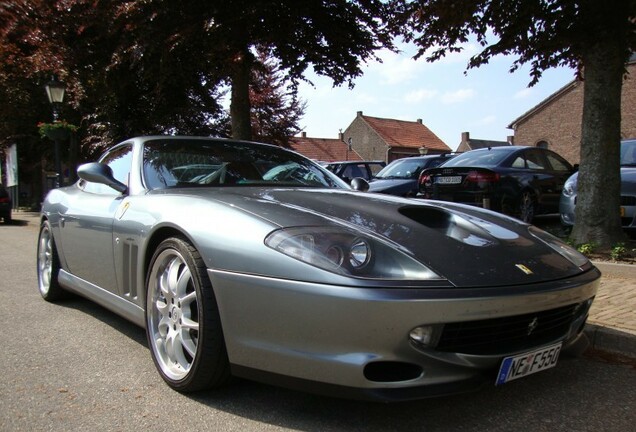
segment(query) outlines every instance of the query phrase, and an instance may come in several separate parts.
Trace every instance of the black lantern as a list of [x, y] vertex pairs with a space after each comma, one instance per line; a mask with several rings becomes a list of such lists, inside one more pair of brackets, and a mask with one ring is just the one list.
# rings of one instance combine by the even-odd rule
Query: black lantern
[[[52, 104], [53, 110], [53, 120], [58, 121], [58, 107], [63, 101], [65, 93], [65, 87], [63, 83], [57, 80], [58, 79], [54, 76], [52, 80], [44, 86], [50, 103]], [[61, 168], [60, 153], [60, 148], [59, 137], [54, 137], [55, 153], [56, 184], [56, 187], [61, 187], [63, 176]]]

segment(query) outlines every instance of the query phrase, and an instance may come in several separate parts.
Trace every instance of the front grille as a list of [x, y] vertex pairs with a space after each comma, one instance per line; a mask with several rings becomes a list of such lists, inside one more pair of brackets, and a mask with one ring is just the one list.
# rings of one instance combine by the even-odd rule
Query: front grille
[[634, 196], [621, 196], [620, 201], [620, 205], [625, 206], [632, 206], [636, 205], [636, 197]]
[[501, 318], [445, 324], [436, 349], [440, 351], [480, 355], [491, 355], [512, 352], [532, 346], [536, 346], [553, 341], [566, 335], [574, 319], [587, 310], [580, 310], [579, 305], [575, 304], [555, 309], [522, 315]]

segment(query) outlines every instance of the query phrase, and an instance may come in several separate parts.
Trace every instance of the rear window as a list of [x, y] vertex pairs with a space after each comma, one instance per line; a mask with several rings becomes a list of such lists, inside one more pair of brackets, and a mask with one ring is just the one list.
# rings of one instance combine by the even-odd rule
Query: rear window
[[472, 151], [461, 154], [445, 163], [443, 167], [494, 167], [499, 165], [510, 155], [510, 151], [479, 150], [481, 151]]

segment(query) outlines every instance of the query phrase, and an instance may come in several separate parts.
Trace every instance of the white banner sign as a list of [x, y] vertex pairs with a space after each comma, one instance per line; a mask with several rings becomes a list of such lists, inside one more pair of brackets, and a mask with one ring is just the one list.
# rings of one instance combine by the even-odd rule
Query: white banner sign
[[5, 150], [6, 162], [6, 186], [9, 187], [18, 185], [18, 168], [17, 149], [17, 145], [15, 144]]

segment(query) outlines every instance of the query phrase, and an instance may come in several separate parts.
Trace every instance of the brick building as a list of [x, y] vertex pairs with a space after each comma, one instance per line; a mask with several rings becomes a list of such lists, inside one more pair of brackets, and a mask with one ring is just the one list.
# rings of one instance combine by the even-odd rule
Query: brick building
[[447, 145], [423, 124], [421, 118], [414, 122], [365, 116], [362, 111], [358, 111], [356, 117], [343, 133], [343, 138], [346, 143], [365, 160], [383, 160], [387, 163], [400, 158], [422, 154], [439, 154], [452, 151]]
[[[572, 163], [580, 163], [580, 145], [582, 118], [584, 81], [574, 80], [553, 94], [511, 123], [508, 127], [514, 131], [514, 144], [545, 147], [555, 151]], [[622, 88], [622, 101], [621, 138], [636, 138], [636, 60], [633, 56], [627, 67], [628, 74]]]

